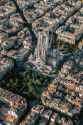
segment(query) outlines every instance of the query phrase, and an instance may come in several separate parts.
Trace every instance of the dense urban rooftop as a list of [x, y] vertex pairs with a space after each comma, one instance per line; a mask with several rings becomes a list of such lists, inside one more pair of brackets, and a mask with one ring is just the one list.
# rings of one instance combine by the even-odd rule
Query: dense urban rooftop
[[83, 0], [0, 0], [0, 125], [83, 125]]

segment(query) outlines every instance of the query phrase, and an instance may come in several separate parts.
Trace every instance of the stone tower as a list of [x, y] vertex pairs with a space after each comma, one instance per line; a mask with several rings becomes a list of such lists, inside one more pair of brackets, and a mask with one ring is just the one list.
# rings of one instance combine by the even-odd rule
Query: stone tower
[[35, 51], [36, 60], [37, 59], [39, 59], [44, 62], [46, 61], [46, 56], [48, 52], [48, 50], [51, 46], [53, 36], [52, 38], [52, 36], [53, 34], [51, 30], [42, 30], [44, 31], [39, 31], [38, 34], [38, 40], [37, 47]]

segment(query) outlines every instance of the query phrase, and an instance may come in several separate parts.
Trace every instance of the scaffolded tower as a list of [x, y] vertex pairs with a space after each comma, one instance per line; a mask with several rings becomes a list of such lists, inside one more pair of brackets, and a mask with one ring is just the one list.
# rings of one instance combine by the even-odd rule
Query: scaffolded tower
[[39, 31], [38, 34], [38, 38], [37, 49], [36, 47], [35, 53], [36, 59], [39, 59], [44, 62], [46, 61], [46, 56], [48, 52], [48, 50], [51, 46], [52, 40], [53, 36], [52, 38], [53, 35], [52, 30], [46, 30], [42, 31]]

